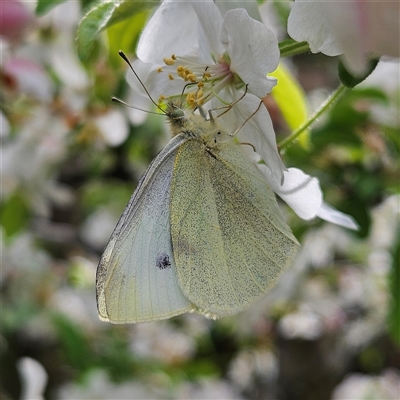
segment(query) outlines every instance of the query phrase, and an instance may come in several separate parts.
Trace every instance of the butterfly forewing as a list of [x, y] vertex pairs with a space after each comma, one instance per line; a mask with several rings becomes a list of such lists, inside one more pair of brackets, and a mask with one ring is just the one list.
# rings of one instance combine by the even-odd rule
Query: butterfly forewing
[[239, 147], [231, 142], [226, 144], [222, 148], [212, 152], [197, 140], [191, 140], [182, 144], [176, 156], [172, 181], [170, 205], [171, 230], [172, 242], [178, 277], [181, 288], [186, 297], [195, 304], [200, 312], [218, 317], [238, 312], [261, 296], [273, 285], [280, 274], [292, 261], [298, 247], [298, 243], [283, 220], [274, 195], [265, 182], [257, 167], [244, 157]]
[[178, 136], [172, 139], [156, 158], [149, 167], [128, 204], [115, 229], [98, 266], [96, 284], [98, 309], [101, 319], [116, 323], [141, 322], [167, 318], [189, 311], [194, 308], [190, 301], [183, 295], [177, 280], [175, 263], [171, 245], [169, 210], [170, 196], [170, 189], [173, 167], [177, 149], [185, 139]]

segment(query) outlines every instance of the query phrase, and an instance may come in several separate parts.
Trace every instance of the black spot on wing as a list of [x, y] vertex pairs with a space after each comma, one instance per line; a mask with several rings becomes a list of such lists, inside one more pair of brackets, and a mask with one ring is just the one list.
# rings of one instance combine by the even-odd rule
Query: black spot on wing
[[161, 270], [168, 268], [171, 268], [171, 264], [170, 259], [168, 254], [164, 253], [160, 253], [157, 255], [156, 264], [157, 268]]

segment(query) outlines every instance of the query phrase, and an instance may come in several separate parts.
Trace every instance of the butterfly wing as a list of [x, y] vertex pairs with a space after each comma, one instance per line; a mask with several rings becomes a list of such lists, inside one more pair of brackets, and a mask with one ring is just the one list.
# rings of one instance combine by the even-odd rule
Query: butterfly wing
[[181, 145], [177, 153], [172, 180], [170, 206], [172, 243], [179, 282], [185, 296], [196, 305], [199, 311], [212, 317], [218, 317], [236, 313], [253, 302], [270, 288], [284, 269], [291, 263], [298, 247], [297, 241], [283, 220], [274, 195], [266, 183], [257, 167], [244, 157], [238, 145], [231, 143], [213, 154], [204, 150], [204, 146], [199, 140], [191, 140]]
[[179, 136], [175, 136], [154, 160], [139, 183], [120, 219], [101, 258], [97, 271], [96, 282], [96, 291], [99, 316], [103, 320], [115, 323], [143, 322], [172, 317], [193, 309], [193, 304], [183, 295], [177, 280], [176, 269], [171, 244], [169, 212], [170, 188], [173, 166], [177, 150], [184, 140]]

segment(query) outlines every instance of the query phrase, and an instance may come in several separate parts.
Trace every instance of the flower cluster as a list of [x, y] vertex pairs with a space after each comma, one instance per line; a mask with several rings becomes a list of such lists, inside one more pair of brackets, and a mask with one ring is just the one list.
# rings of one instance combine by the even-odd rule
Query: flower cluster
[[[153, 97], [161, 102], [173, 99], [180, 99], [189, 107], [195, 108], [199, 106], [215, 110], [226, 106], [228, 111], [220, 114], [219, 121], [229, 132], [238, 132], [238, 139], [243, 142], [251, 143], [264, 163], [260, 165], [268, 183], [279, 196], [288, 203], [301, 218], [308, 219], [319, 217], [351, 229], [357, 229], [356, 223], [348, 216], [343, 214], [324, 203], [318, 181], [295, 168], [285, 168], [278, 151], [274, 129], [267, 109], [260, 103], [278, 82], [267, 74], [275, 70], [280, 58], [278, 44], [274, 35], [265, 25], [249, 16], [245, 9], [231, 9], [222, 14], [214, 2], [200, 1], [177, 2], [172, 0], [165, 0], [145, 27], [139, 42], [137, 52], [139, 59], [134, 64], [138, 71], [148, 70], [142, 81]], [[136, 79], [130, 76], [129, 81], [136, 91], [141, 91], [140, 86]]]

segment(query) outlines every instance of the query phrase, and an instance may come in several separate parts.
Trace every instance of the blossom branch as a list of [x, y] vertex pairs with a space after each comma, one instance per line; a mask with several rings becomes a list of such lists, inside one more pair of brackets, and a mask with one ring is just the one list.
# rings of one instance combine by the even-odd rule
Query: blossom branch
[[294, 55], [304, 53], [306, 52], [310, 52], [310, 49], [308, 43], [304, 41], [302, 42], [298, 42], [291, 39], [287, 40], [285, 40], [279, 43], [279, 48], [281, 57], [293, 56]]
[[288, 137], [279, 142], [278, 146], [281, 151], [288, 147], [294, 141], [306, 130], [322, 115], [345, 93], [349, 90], [343, 85], [340, 85], [331, 95], [321, 106], [314, 114], [314, 115], [303, 124], [297, 129]]

